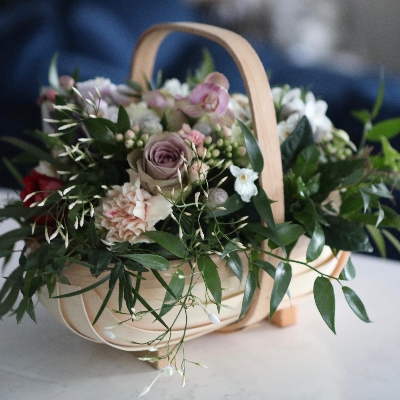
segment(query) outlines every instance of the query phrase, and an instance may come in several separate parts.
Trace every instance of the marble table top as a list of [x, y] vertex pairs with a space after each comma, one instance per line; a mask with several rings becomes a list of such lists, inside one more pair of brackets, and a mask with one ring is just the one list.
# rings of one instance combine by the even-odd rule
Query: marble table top
[[[185, 387], [181, 388], [181, 378], [176, 372], [170, 377], [162, 376], [144, 398], [162, 400], [220, 400], [244, 399], [249, 400], [279, 399], [286, 400], [359, 400], [363, 399], [390, 400], [400, 399], [400, 288], [400, 262], [358, 255], [353, 255], [352, 259], [357, 271], [357, 278], [348, 285], [362, 298], [373, 323], [366, 324], [359, 320], [348, 307], [339, 287], [336, 288], [336, 337], [324, 324], [312, 300], [299, 305], [299, 322], [292, 327], [279, 328], [265, 321], [242, 331], [229, 334], [213, 333], [186, 343], [186, 352], [189, 359], [207, 365], [207, 369], [193, 365], [188, 366]], [[14, 317], [7, 317], [0, 321], [0, 400], [75, 400], [109, 399], [124, 400], [136, 398], [142, 389], [150, 383], [158, 372], [132, 354], [84, 340], [57, 323], [45, 308], [37, 304], [37, 325], [27, 318], [18, 326]], [[0, 231], [6, 230], [3, 224]]]

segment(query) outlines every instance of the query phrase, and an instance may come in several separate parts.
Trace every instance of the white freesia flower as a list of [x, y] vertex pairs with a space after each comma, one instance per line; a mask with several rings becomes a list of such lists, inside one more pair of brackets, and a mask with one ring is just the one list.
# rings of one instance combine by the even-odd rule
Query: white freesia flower
[[326, 102], [322, 100], [316, 100], [314, 94], [311, 92], [307, 92], [306, 97], [305, 108], [304, 113], [307, 117], [310, 123], [317, 142], [319, 142], [325, 132], [332, 130], [333, 126], [331, 121], [326, 115], [327, 108], [328, 106]]
[[285, 139], [294, 131], [300, 120], [300, 118], [299, 114], [295, 113], [289, 116], [287, 120], [282, 121], [278, 123], [277, 127], [279, 136], [280, 143], [281, 145]]
[[236, 177], [234, 188], [237, 193], [241, 196], [242, 201], [249, 202], [251, 197], [257, 195], [258, 191], [254, 181], [258, 179], [259, 176], [258, 173], [251, 169], [245, 168], [240, 168], [236, 166], [232, 165], [230, 167], [230, 171], [234, 177]]

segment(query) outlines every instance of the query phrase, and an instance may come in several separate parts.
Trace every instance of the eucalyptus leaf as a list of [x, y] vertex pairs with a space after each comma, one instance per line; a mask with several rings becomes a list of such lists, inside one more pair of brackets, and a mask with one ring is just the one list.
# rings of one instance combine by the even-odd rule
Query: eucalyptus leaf
[[159, 231], [150, 231], [146, 232], [146, 236], [153, 240], [169, 252], [176, 256], [180, 258], [185, 258], [187, 254], [187, 249], [184, 243], [178, 237], [167, 232]]
[[368, 323], [371, 322], [368, 316], [364, 305], [361, 300], [358, 296], [351, 288], [344, 286], [342, 288], [346, 300], [353, 312], [363, 321]]
[[271, 319], [277, 309], [288, 289], [291, 281], [292, 275], [292, 269], [290, 263], [280, 262], [276, 269], [274, 283], [272, 290], [270, 304], [270, 314], [269, 318]]
[[314, 290], [313, 288], [315, 302], [318, 309], [323, 319], [332, 332], [336, 334], [335, 329], [335, 300], [334, 291], [333, 287], [331, 283], [328, 278], [322, 277], [317, 277], [314, 283]]

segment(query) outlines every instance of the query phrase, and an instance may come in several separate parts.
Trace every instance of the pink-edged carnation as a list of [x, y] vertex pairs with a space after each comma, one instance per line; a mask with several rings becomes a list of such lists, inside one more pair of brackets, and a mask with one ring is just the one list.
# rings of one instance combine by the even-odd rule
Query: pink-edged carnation
[[223, 125], [230, 126], [234, 121], [234, 112], [228, 108], [230, 99], [228, 91], [229, 87], [229, 82], [223, 74], [217, 72], [213, 72], [206, 77], [204, 83], [198, 84], [193, 90], [188, 98], [178, 102], [179, 106], [182, 111], [189, 116], [195, 118], [199, 118], [205, 115], [208, 115], [214, 123], [218, 123]]
[[170, 214], [173, 206], [164, 197], [159, 194], [154, 196], [140, 187], [140, 180], [138, 174], [130, 169], [130, 182], [126, 182], [123, 186], [114, 186], [107, 193], [106, 197], [102, 199], [97, 210], [97, 224], [107, 230], [106, 240], [111, 243], [118, 242], [128, 242], [132, 244], [144, 242], [147, 243], [152, 241], [145, 234], [150, 231], [154, 231], [156, 223], [167, 218]]

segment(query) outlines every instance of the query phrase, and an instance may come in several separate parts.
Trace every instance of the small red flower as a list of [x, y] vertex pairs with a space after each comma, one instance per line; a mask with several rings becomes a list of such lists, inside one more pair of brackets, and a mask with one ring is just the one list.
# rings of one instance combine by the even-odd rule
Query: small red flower
[[[57, 178], [46, 175], [40, 173], [35, 170], [31, 170], [33, 171], [28, 175], [22, 179], [25, 186], [22, 190], [20, 196], [23, 203], [25, 207], [30, 207], [31, 204], [35, 202], [40, 202], [42, 201], [55, 191], [63, 187], [64, 185], [63, 181]], [[55, 223], [53, 216], [49, 215], [43, 215], [38, 218], [34, 217], [34, 219], [38, 225], [43, 225], [45, 224], [50, 225]], [[36, 194], [24, 201], [25, 197], [34, 192], [38, 192]]]

